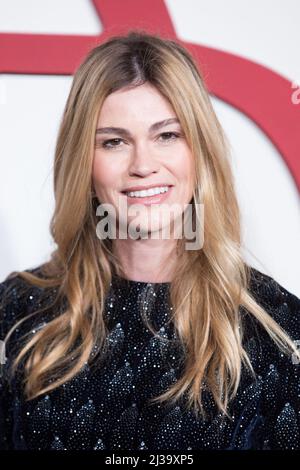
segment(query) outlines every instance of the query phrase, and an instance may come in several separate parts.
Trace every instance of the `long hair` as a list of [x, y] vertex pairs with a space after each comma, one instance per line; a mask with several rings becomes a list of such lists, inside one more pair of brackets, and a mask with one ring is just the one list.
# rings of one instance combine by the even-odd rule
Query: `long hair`
[[[91, 357], [94, 346], [105, 356], [108, 331], [104, 319], [105, 299], [109, 291], [113, 273], [124, 274], [113, 252], [111, 239], [100, 240], [96, 235], [97, 216], [95, 212], [97, 201], [93, 196], [92, 173], [96, 125], [101, 106], [108, 95], [124, 87], [133, 87], [149, 82], [172, 104], [193, 155], [195, 167], [195, 185], [192, 202], [194, 208], [202, 204], [205, 209], [203, 246], [198, 250], [185, 250], [182, 243], [170, 288], [171, 318], [184, 352], [184, 368], [182, 376], [164, 393], [152, 399], [153, 402], [176, 401], [187, 393], [187, 406], [204, 413], [202, 395], [203, 382], [207, 384], [220, 411], [227, 414], [228, 404], [238, 390], [243, 365], [255, 376], [248, 354], [243, 346], [243, 326], [240, 313], [241, 306], [260, 323], [283, 352], [299, 354], [292, 340], [253, 297], [249, 289], [250, 268], [242, 258], [240, 216], [229, 158], [229, 147], [213, 108], [204, 82], [193, 57], [179, 42], [139, 30], [132, 30], [126, 35], [113, 37], [92, 49], [75, 73], [60, 125], [55, 153], [54, 176], [55, 209], [50, 226], [51, 234], [56, 244], [50, 260], [42, 266], [42, 276], [23, 271], [17, 272], [26, 282], [44, 289], [56, 287], [58, 293], [52, 307], [66, 298], [66, 308], [40, 329], [23, 345], [13, 363], [13, 371], [24, 360], [24, 388], [27, 401], [55, 389], [76, 375]], [[24, 317], [9, 331], [8, 336], [22, 322]], [[200, 216], [195, 208], [194, 218]]]

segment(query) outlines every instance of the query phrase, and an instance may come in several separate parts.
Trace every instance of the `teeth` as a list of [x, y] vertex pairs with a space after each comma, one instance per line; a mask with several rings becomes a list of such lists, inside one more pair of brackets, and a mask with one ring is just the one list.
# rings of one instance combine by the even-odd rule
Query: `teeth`
[[147, 197], [162, 193], [167, 192], [169, 189], [169, 187], [165, 186], [167, 187], [160, 187], [152, 188], [148, 190], [137, 191], [131, 192], [126, 192], [126, 195], [132, 197]]

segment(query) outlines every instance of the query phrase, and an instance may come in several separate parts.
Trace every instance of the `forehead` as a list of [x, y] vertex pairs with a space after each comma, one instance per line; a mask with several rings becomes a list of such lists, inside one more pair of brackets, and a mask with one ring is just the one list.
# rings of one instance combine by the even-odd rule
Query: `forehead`
[[[125, 125], [128, 120], [139, 122], [144, 122], [150, 123], [171, 117], [175, 117], [174, 109], [167, 99], [152, 85], [147, 83], [133, 88], [124, 88], [112, 93], [105, 98], [98, 117], [98, 125], [113, 125], [111, 124]], [[111, 122], [112, 119], [117, 122]]]

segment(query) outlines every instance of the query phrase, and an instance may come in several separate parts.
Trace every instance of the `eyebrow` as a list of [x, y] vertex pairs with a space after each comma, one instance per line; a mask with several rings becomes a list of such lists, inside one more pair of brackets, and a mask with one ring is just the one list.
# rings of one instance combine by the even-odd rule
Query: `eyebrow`
[[[127, 129], [118, 127], [105, 127], [103, 128], [97, 128], [96, 130], [96, 134], [118, 134], [123, 136], [124, 137], [131, 137], [131, 133]], [[149, 133], [156, 131], [161, 128], [174, 123], [179, 123], [179, 119], [177, 118], [170, 118], [154, 123], [149, 127]]]

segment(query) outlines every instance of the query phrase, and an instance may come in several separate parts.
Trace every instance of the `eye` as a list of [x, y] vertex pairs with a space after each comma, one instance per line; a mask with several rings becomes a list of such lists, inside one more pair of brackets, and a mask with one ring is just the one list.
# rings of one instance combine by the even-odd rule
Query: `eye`
[[102, 147], [105, 148], [109, 148], [107, 149], [117, 147], [120, 145], [112, 145], [112, 143], [116, 143], [122, 141], [122, 139], [118, 138], [113, 138], [115, 139], [110, 139], [102, 142]]
[[[111, 149], [116, 148], [122, 146], [118, 144], [122, 143], [120, 142], [124, 142], [123, 139], [119, 138], [116, 138], [112, 139], [106, 140], [101, 143], [101, 147], [105, 149]], [[164, 137], [161, 141], [166, 142], [173, 140], [175, 140], [180, 137], [180, 133], [170, 132], [164, 132], [159, 135], [159, 138]]]
[[161, 139], [164, 141], [175, 140], [180, 137], [180, 134], [173, 132], [165, 132], [160, 134], [160, 137], [164, 136], [167, 138]]

